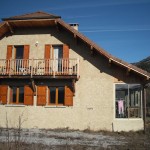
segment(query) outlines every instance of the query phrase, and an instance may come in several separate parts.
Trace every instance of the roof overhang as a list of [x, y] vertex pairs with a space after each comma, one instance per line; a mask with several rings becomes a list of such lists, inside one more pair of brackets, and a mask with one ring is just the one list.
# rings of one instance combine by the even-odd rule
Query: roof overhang
[[50, 16], [45, 16], [43, 17], [32, 17], [20, 18], [22, 17], [18, 18], [20, 17], [16, 18], [2, 18], [3, 21], [7, 21], [16, 20], [16, 21], [19, 20], [23, 20], [21, 21], [26, 20], [39, 19], [43, 20], [44, 19], [53, 19], [62, 18], [59, 16], [54, 16], [48, 17]]
[[148, 72], [141, 69], [133, 65], [128, 63], [113, 56], [107, 52], [99, 46], [92, 41], [76, 30], [71, 27], [63, 21], [60, 19], [58, 19], [57, 22], [59, 24], [65, 28], [74, 35], [74, 37], [81, 39], [84, 43], [88, 44], [91, 48], [95, 50], [101, 55], [102, 55], [110, 61], [111, 59], [111, 62], [127, 69], [128, 70], [130, 70], [136, 73], [141, 75], [141, 76], [145, 77], [148, 82], [150, 82], [150, 73], [148, 73]]

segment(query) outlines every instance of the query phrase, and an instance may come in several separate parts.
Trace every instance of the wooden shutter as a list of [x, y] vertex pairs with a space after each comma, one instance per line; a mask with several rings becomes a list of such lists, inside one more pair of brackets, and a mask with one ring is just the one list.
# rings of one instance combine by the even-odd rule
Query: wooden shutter
[[44, 56], [45, 60], [45, 74], [48, 74], [49, 73], [49, 69], [50, 65], [49, 67], [50, 63], [50, 53], [51, 45], [45, 45], [45, 52]]
[[10, 62], [11, 64], [10, 60], [12, 57], [12, 50], [13, 46], [12, 45], [8, 45], [7, 48], [7, 53], [6, 60], [7, 58], [6, 63], [6, 73], [8, 74], [10, 70], [10, 64], [11, 66]]
[[63, 64], [64, 72], [65, 74], [69, 72], [68, 68], [69, 70], [69, 46], [65, 44], [63, 46], [63, 60], [64, 58]]
[[27, 105], [33, 105], [33, 97], [34, 93], [31, 87], [29, 86], [25, 86], [24, 89], [24, 104]]
[[11, 59], [12, 57], [12, 50], [13, 46], [12, 45], [8, 45], [7, 48], [7, 54], [6, 59]]
[[48, 87], [44, 86], [38, 86], [37, 89], [37, 105], [46, 105], [46, 88]]
[[71, 90], [72, 89], [66, 86], [65, 87], [65, 106], [73, 106], [73, 91]]
[[45, 53], [44, 58], [46, 59], [50, 59], [50, 53], [51, 45], [45, 45]]
[[29, 65], [29, 60], [28, 62], [29, 56], [29, 50], [30, 46], [28, 45], [24, 45], [24, 51], [23, 55], [24, 63], [24, 67], [28, 67]]
[[65, 44], [63, 46], [63, 58], [65, 59], [69, 59], [69, 46]]
[[7, 96], [8, 86], [6, 85], [1, 85], [0, 88], [0, 102], [3, 104], [7, 104]]
[[29, 45], [24, 45], [24, 51], [23, 58], [25, 59], [29, 59]]

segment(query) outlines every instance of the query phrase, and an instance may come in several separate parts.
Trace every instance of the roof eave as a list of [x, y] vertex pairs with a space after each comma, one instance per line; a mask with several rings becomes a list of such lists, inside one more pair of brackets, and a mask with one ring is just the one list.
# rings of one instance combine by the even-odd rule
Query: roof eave
[[139, 68], [141, 70], [142, 70], [142, 72], [137, 69], [134, 69], [131, 65], [131, 64], [124, 62], [127, 64], [125, 64], [121, 62], [117, 61], [117, 59], [115, 59], [115, 57], [110, 54], [105, 52], [105, 50], [104, 50], [96, 44], [86, 37], [76, 30], [71, 27], [66, 23], [64, 21], [60, 19], [56, 20], [63, 26], [71, 32], [77, 36], [85, 42], [90, 45], [97, 50], [100, 54], [104, 56], [108, 59], [110, 59], [116, 63], [128, 69], [132, 70], [137, 73], [147, 78], [147, 80], [150, 80], [150, 73], [149, 73]]
[[20, 17], [16, 18], [2, 18], [3, 21], [16, 20], [25, 20], [38, 19], [57, 19], [62, 17], [60, 16], [50, 16], [52, 17], [49, 16], [45, 17], [47, 16], [43, 17], [28, 17], [24, 18], [22, 17], [18, 18]]

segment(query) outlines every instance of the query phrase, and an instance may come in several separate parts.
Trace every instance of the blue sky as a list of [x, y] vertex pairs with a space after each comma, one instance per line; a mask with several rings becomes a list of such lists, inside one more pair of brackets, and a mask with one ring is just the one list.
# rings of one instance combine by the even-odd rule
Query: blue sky
[[34, 12], [39, 10], [54, 14], [61, 16], [63, 20], [69, 23], [79, 23], [79, 31], [81, 32], [104, 49], [113, 55], [128, 62], [135, 62], [147, 57], [150, 56], [150, 0], [41, 0], [30, 0], [32, 1], [26, 0], [0, 0], [0, 18], [8, 17], [21, 14]]

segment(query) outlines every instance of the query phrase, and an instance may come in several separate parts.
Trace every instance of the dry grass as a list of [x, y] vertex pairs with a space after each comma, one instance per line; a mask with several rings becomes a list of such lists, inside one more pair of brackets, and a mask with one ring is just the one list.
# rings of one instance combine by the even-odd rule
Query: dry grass
[[[134, 131], [128, 132], [115, 132], [101, 131], [95, 132], [88, 129], [82, 132], [77, 130], [69, 130], [68, 128], [64, 129], [47, 130], [45, 129], [41, 130], [41, 134], [37, 135], [41, 138], [41, 140], [45, 138], [45, 133], [52, 132], [58, 134], [51, 134], [46, 137], [46, 138], [51, 139], [51, 138], [59, 140], [63, 140], [67, 142], [65, 144], [57, 145], [46, 145], [43, 143], [28, 143], [27, 140], [22, 138], [22, 134], [27, 135], [30, 133], [30, 130], [26, 130], [26, 133], [22, 133], [24, 132], [21, 128], [21, 122], [17, 129], [8, 129], [8, 124], [6, 124], [6, 128], [5, 129], [1, 128], [0, 130], [1, 136], [5, 131], [6, 135], [5, 142], [4, 141], [0, 141], [0, 150], [99, 150], [103, 149], [108, 150], [106, 149], [113, 150], [149, 150], [150, 148], [150, 121], [148, 121], [146, 127], [146, 133], [145, 135], [143, 131], [133, 132]], [[107, 137], [111, 137], [117, 141], [122, 140], [127, 144], [122, 144], [120, 145], [116, 143], [118, 142], [106, 146], [102, 144], [95, 144], [95, 146], [90, 146], [90, 143], [89, 145], [83, 144], [82, 141], [86, 140], [86, 137], [82, 136], [82, 134], [86, 134], [94, 136], [103, 135], [105, 136], [106, 140], [110, 140], [106, 138]], [[71, 136], [58, 136], [59, 133], [71, 133], [73, 132], [75, 133], [80, 132], [81, 136], [77, 137]], [[81, 142], [81, 143], [76, 144], [72, 143], [76, 140], [77, 140]], [[11, 133], [14, 133], [15, 136], [12, 137], [16, 138], [12, 140]], [[96, 142], [96, 140], [94, 141], [94, 138], [89, 142]], [[10, 132], [8, 134], [7, 130], [8, 131]]]

